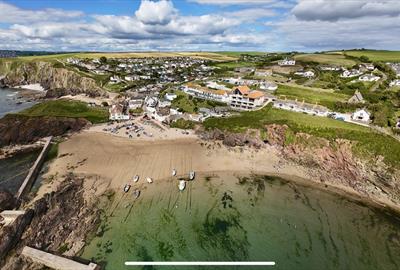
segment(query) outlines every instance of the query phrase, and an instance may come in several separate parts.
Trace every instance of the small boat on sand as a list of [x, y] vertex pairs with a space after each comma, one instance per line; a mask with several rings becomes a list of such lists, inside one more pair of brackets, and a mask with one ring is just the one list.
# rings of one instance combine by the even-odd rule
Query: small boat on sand
[[130, 189], [131, 185], [127, 184], [123, 187], [125, 188], [123, 189], [126, 194]]
[[195, 178], [195, 172], [194, 171], [190, 171], [189, 175], [189, 179], [192, 180], [196, 179]]
[[176, 176], [177, 172], [174, 168], [172, 171], [172, 176]]
[[148, 177], [147, 176], [146, 180], [148, 183], [152, 183], [153, 182], [152, 178]]
[[180, 180], [179, 183], [179, 190], [182, 191], [185, 189], [186, 185], [186, 181], [182, 180]]
[[133, 179], [134, 182], [138, 182], [139, 180], [139, 175], [135, 175]]
[[133, 193], [134, 198], [137, 199], [140, 195], [141, 192], [139, 191], [141, 190], [135, 189]]

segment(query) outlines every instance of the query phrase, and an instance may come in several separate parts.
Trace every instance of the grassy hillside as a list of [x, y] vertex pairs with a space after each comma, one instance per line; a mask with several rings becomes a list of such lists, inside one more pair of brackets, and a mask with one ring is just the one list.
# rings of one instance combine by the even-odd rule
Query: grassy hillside
[[328, 90], [321, 90], [309, 88], [296, 87], [292, 86], [284, 85], [281, 84], [276, 91], [276, 95], [290, 99], [296, 99], [300, 102], [304, 100], [307, 103], [316, 104], [328, 107], [328, 108], [335, 109], [334, 104], [337, 102], [343, 102], [347, 101], [350, 96], [340, 93], [335, 92]]
[[88, 107], [86, 103], [76, 101], [59, 100], [49, 101], [37, 104], [30, 108], [22, 111], [17, 114], [32, 117], [46, 116], [53, 117], [61, 117], [80, 118], [84, 118], [93, 123], [99, 123], [108, 121], [108, 110], [101, 108], [96, 108]]
[[54, 61], [58, 59], [65, 59], [70, 57], [85, 58], [99, 58], [103, 56], [110, 58], [135, 58], [158, 57], [175, 57], [182, 56], [191, 57], [208, 60], [219, 61], [229, 61], [236, 60], [237, 57], [216, 53], [208, 52], [125, 52], [117, 53], [95, 52], [92, 53], [88, 52], [82, 53], [71, 53], [51, 55], [36, 56], [32, 56], [18, 57], [18, 59], [29, 61], [35, 60], [50, 61]]
[[258, 111], [244, 112], [239, 115], [228, 118], [209, 118], [204, 123], [205, 128], [210, 129], [217, 128], [234, 132], [243, 132], [250, 128], [257, 129], [261, 129], [267, 124], [287, 124], [292, 132], [303, 132], [330, 140], [341, 138], [357, 142], [353, 149], [358, 155], [373, 157], [377, 155], [382, 155], [385, 159], [385, 163], [395, 166], [400, 166], [400, 142], [389, 136], [378, 133], [369, 128], [332, 119], [298, 113], [272, 108], [272, 106], [268, 106]]
[[400, 60], [400, 51], [394, 51], [374, 50], [362, 50], [358, 51], [347, 51], [343, 52], [344, 54], [356, 57], [365, 56], [366, 56], [372, 61], [393, 62], [399, 62]]
[[352, 66], [356, 64], [356, 61], [355, 61], [351, 59], [347, 59], [344, 55], [338, 54], [299, 54], [294, 57], [296, 60], [308, 62], [316, 62], [322, 64], [326, 64], [342, 66], [348, 66], [348, 67]]

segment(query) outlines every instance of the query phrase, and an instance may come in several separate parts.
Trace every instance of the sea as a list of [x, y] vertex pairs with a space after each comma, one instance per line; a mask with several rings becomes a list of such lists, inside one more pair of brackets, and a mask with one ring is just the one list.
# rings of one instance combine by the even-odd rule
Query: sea
[[[267, 176], [237, 176], [232, 173], [224, 173], [216, 175], [203, 175], [188, 183], [183, 193], [178, 190], [178, 180], [171, 179], [151, 184], [142, 183], [132, 187], [141, 189], [141, 196], [136, 199], [130, 194], [119, 192], [113, 196], [109, 194], [106, 200], [111, 200], [110, 204], [104, 208], [103, 222], [95, 236], [84, 249], [83, 258], [102, 264], [107, 270], [132, 269], [236, 269], [333, 270], [344, 269], [383, 270], [400, 269], [400, 218], [394, 214], [373, 208], [348, 198], [314, 188], [298, 185], [282, 178]], [[264, 261], [275, 262], [275, 266], [245, 266], [213, 267], [151, 266], [141, 267], [125, 266], [126, 261], [228, 261], [239, 262]]]
[[19, 94], [21, 90], [12, 89], [8, 88], [0, 88], [0, 118], [1, 118], [8, 113], [14, 113], [25, 109], [30, 107], [34, 105], [36, 103], [33, 101], [28, 101], [24, 99], [25, 98], [19, 96]]
[[[19, 187], [28, 173], [29, 168], [32, 166], [39, 152], [40, 151], [36, 150], [28, 153], [22, 153], [6, 159], [0, 159], [0, 189], [4, 189], [9, 191], [14, 194], [16, 193]], [[8, 88], [0, 88], [0, 118], [4, 117], [8, 113], [14, 113], [30, 107], [37, 103], [32, 101], [28, 102], [23, 98], [19, 98], [19, 94], [21, 90], [12, 89]]]

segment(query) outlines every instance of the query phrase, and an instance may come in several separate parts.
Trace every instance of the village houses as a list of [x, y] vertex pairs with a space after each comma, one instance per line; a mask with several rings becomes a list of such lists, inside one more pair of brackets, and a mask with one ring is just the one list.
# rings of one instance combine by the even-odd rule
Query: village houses
[[292, 59], [284, 58], [286, 59], [278, 61], [278, 65], [281, 66], [294, 66], [296, 63], [296, 61]]
[[359, 109], [354, 112], [351, 117], [353, 119], [351, 120], [358, 121], [368, 123], [369, 123], [371, 114], [365, 109]]

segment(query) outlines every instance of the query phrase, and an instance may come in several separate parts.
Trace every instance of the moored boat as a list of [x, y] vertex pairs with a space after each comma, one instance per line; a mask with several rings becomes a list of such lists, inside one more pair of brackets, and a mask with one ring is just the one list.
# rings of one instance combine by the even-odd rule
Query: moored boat
[[133, 193], [134, 198], [137, 199], [140, 195], [141, 192], [139, 191], [141, 190], [135, 189]]
[[138, 182], [139, 180], [139, 175], [135, 175], [133, 179], [134, 182]]
[[179, 190], [182, 191], [185, 189], [186, 185], [186, 181], [182, 180], [180, 180], [179, 183]]
[[129, 190], [131, 186], [132, 185], [127, 184], [123, 187], [125, 188], [123, 189], [126, 194]]
[[172, 176], [176, 176], [177, 172], [174, 168], [172, 171]]
[[195, 172], [194, 171], [190, 171], [189, 175], [189, 179], [192, 180], [196, 179], [195, 178]]
[[148, 177], [146, 179], [148, 183], [152, 183], [153, 182], [152, 178]]

